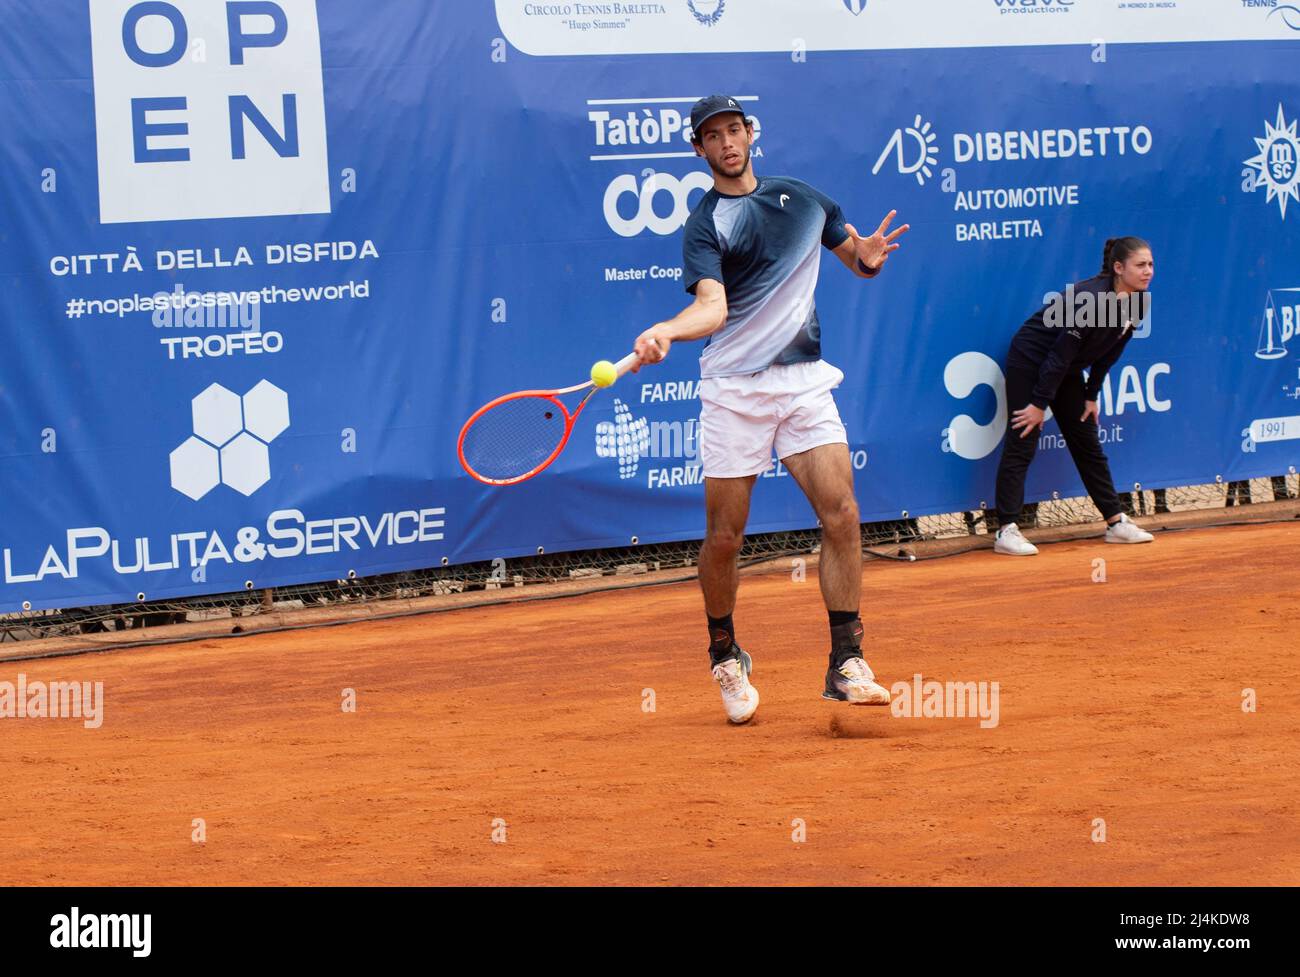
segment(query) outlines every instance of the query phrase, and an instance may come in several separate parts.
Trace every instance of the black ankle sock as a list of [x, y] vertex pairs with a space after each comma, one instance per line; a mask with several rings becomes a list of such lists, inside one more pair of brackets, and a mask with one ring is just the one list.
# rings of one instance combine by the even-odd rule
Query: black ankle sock
[[731, 653], [735, 640], [735, 632], [732, 614], [717, 618], [708, 615], [708, 624], [710, 635], [710, 646], [709, 650], [711, 661], [715, 664], [735, 656]]
[[861, 656], [860, 650], [863, 628], [857, 612], [843, 612], [829, 611], [831, 640], [830, 667], [837, 667], [849, 658]]

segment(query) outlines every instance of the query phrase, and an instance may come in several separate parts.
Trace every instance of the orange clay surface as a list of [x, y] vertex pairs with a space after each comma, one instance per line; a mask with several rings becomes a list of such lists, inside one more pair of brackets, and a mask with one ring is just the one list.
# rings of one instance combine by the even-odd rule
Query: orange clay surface
[[[911, 677], [999, 682], [1000, 725], [981, 730], [978, 719], [896, 718], [887, 710], [822, 701], [825, 623], [814, 574], [794, 583], [788, 560], [743, 579], [736, 621], [764, 702], [751, 726], [728, 727], [705, 660], [702, 603], [692, 583], [295, 632], [0, 665], [0, 680], [103, 680], [106, 721], [95, 731], [74, 720], [0, 719], [0, 882], [8, 884], [714, 884], [1300, 884], [1300, 526], [1273, 525], [1159, 534], [1153, 546], [1105, 546], [1098, 540], [1046, 545], [1035, 560], [996, 557], [987, 551], [906, 565], [871, 562], [864, 569], [867, 654], [885, 685]], [[343, 689], [357, 690], [356, 713], [340, 710]], [[1107, 583], [1091, 582], [1095, 557], [1106, 559]], [[1258, 712], [1243, 712], [1243, 689], [1256, 691]], [[206, 843], [191, 841], [194, 818], [205, 820]], [[505, 844], [491, 840], [496, 818], [504, 820]]]

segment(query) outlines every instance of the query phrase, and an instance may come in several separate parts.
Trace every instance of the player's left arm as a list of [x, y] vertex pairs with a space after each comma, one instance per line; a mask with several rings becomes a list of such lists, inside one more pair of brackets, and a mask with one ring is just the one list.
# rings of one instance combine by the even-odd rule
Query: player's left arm
[[851, 223], [843, 225], [849, 236], [833, 250], [847, 268], [860, 278], [872, 278], [878, 275], [891, 254], [901, 246], [896, 241], [911, 228], [905, 224], [890, 232], [889, 228], [896, 215], [897, 211], [890, 211], [873, 234], [868, 237], [861, 237]]

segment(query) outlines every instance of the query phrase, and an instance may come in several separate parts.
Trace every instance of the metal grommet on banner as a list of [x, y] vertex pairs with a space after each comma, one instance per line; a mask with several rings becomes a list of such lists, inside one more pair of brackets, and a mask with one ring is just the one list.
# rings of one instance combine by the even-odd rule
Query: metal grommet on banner
[[908, 510], [902, 510], [901, 514], [903, 519], [909, 518], [909, 514]]
[[1223, 480], [1222, 476], [1220, 475], [1216, 475], [1215, 478], [1215, 483], [1217, 484], [1221, 484]]
[[349, 569], [347, 574], [348, 580], [355, 580], [357, 575], [356, 571], [353, 569]]
[[254, 587], [254, 583], [250, 580], [246, 580], [244, 583], [245, 588], [248, 590], [252, 590]]
[[631, 538], [631, 545], [638, 545], [639, 540], [638, 536], [634, 535]]
[[1290, 465], [1288, 470], [1288, 474], [1295, 475], [1297, 471], [1296, 467], [1294, 465]]
[[1133, 489], [1135, 492], [1139, 492], [1143, 490], [1142, 489], [1141, 483], [1135, 481]]
[[538, 546], [537, 549], [537, 555], [540, 555], [539, 556], [544, 554], [544, 547], [542, 546]]
[[983, 500], [980, 503], [979, 507], [981, 511], [987, 511], [987, 502]]
[[441, 558], [441, 566], [445, 566], [449, 565], [449, 558], [445, 556]]
[[1053, 489], [1052, 495], [1052, 499], [1059, 501], [1060, 497], [1059, 491]]
[[24, 600], [22, 603], [23, 610], [28, 611], [32, 610], [32, 606], [30, 601]]
[[146, 598], [146, 594], [143, 592], [139, 592], [137, 595], [137, 602], [144, 602]]

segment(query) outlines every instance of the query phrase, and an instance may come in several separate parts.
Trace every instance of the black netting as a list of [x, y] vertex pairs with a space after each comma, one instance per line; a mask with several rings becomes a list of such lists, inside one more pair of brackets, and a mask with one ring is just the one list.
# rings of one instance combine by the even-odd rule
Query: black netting
[[[551, 554], [416, 570], [348, 580], [335, 580], [263, 590], [145, 603], [25, 612], [0, 616], [0, 643], [139, 630], [161, 625], [246, 617], [287, 610], [344, 608], [348, 605], [482, 591], [482, 597], [516, 595], [520, 587], [589, 579], [597, 587], [634, 579], [639, 575], [679, 569], [683, 577], [689, 575], [697, 560], [699, 540]], [[1265, 505], [1300, 496], [1296, 475], [1156, 490], [1136, 490], [1120, 495], [1130, 514], [1138, 517], [1219, 510], [1224, 522], [1265, 515]], [[980, 510], [914, 518], [903, 512], [898, 520], [863, 524], [862, 536], [871, 556], [908, 559], [911, 544], [933, 544], [922, 555], [946, 555], [988, 545], [987, 535], [997, 529], [993, 512]], [[1027, 506], [1018, 523], [1026, 530], [1074, 527], [1101, 519], [1088, 497], [1047, 501]], [[814, 529], [747, 536], [740, 559], [750, 564], [780, 556], [813, 553], [819, 545], [820, 531]], [[1275, 518], [1294, 519], [1294, 506], [1282, 506]]]

